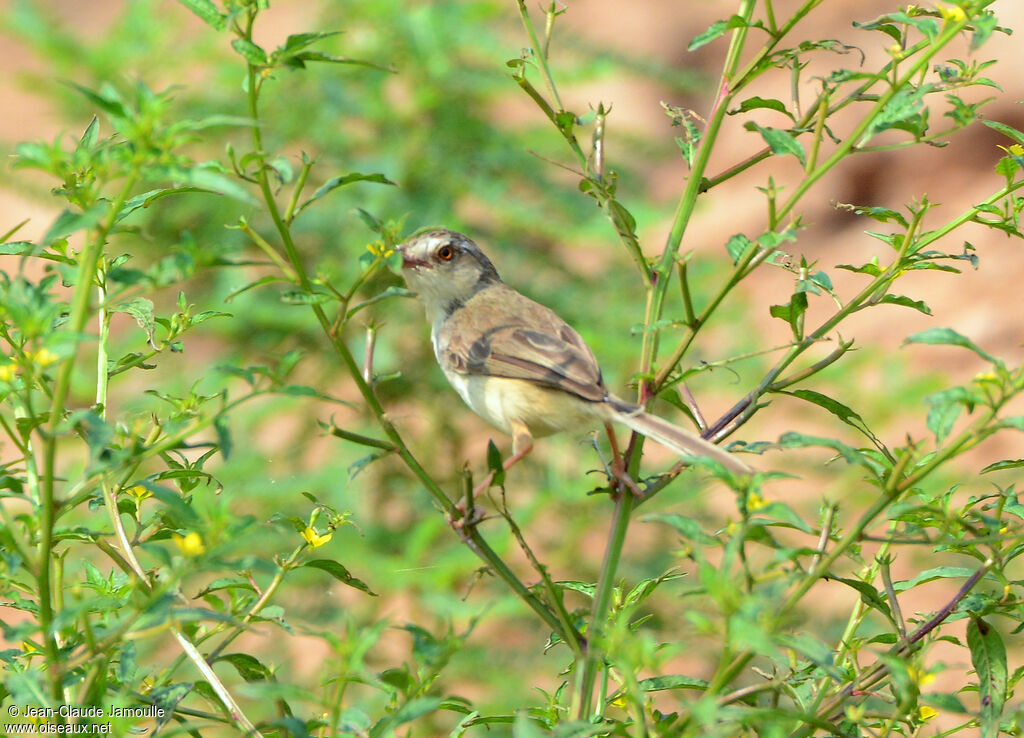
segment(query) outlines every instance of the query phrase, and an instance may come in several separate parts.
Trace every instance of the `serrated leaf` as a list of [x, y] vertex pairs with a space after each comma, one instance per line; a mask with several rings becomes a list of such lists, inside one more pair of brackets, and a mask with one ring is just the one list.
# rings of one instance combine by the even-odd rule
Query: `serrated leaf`
[[266, 52], [258, 45], [244, 38], [236, 38], [231, 43], [232, 48], [244, 58], [250, 65], [257, 66], [266, 66], [268, 63], [268, 58]]
[[741, 258], [754, 243], [743, 234], [736, 234], [731, 236], [725, 245], [725, 248], [734, 265], [736, 265]]
[[946, 345], [957, 346], [968, 349], [987, 361], [998, 366], [1002, 366], [1002, 361], [981, 349], [974, 342], [950, 328], [933, 328], [914, 334], [904, 339], [903, 345], [914, 343], [933, 345]]
[[983, 119], [981, 122], [993, 129], [1012, 139], [1018, 144], [1024, 145], [1024, 133], [1019, 130], [1008, 125], [994, 120]]
[[217, 8], [211, 0], [180, 0], [178, 1], [190, 10], [203, 21], [218, 31], [223, 31], [226, 26], [226, 18]]
[[803, 146], [792, 134], [782, 129], [761, 126], [753, 122], [748, 122], [743, 126], [748, 130], [757, 131], [773, 153], [780, 156], [790, 154], [796, 156], [802, 165], [806, 163], [806, 156]]
[[314, 559], [304, 563], [302, 567], [319, 569], [329, 574], [339, 581], [353, 588], [363, 591], [371, 596], [378, 596], [364, 582], [351, 575], [345, 567], [336, 561], [325, 559]]
[[246, 653], [232, 653], [222, 655], [210, 662], [213, 663], [224, 661], [232, 665], [243, 679], [247, 682], [261, 681], [270, 678], [272, 674], [269, 668], [263, 664], [256, 658]]
[[983, 738], [995, 738], [999, 732], [999, 723], [1006, 697], [1007, 683], [1007, 664], [1005, 647], [999, 634], [992, 626], [980, 618], [973, 616], [967, 626], [967, 644], [978, 681], [978, 686]]
[[147, 335], [147, 341], [153, 349], [157, 348], [154, 337], [154, 333], [156, 325], [154, 318], [154, 306], [152, 301], [146, 298], [139, 297], [126, 302], [115, 305], [110, 308], [111, 312], [125, 313], [134, 318]]

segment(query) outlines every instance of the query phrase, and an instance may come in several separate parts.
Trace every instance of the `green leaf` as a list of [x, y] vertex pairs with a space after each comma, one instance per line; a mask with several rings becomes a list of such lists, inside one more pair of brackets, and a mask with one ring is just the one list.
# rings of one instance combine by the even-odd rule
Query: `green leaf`
[[389, 716], [384, 717], [375, 724], [369, 733], [370, 738], [383, 738], [392, 734], [395, 729], [399, 726], [413, 721], [437, 710], [442, 702], [441, 698], [435, 697], [420, 697], [404, 703], [399, 709]]
[[92, 149], [95, 145], [98, 138], [98, 118], [94, 116], [80, 139], [77, 149], [79, 151]]
[[332, 299], [332, 295], [325, 292], [307, 292], [303, 290], [287, 290], [281, 294], [280, 298], [282, 302], [295, 305], [309, 305], [322, 303]]
[[294, 68], [305, 68], [305, 62], [314, 62], [357, 65], [388, 72], [395, 71], [390, 67], [361, 59], [338, 56], [318, 51], [307, 51], [283, 57], [281, 61], [287, 66]]
[[110, 88], [100, 94], [71, 81], [63, 82], [73, 88], [106, 113], [108, 117], [117, 120], [125, 120], [131, 117], [129, 109], [121, 102], [116, 93]]
[[782, 113], [793, 119], [792, 115], [781, 101], [776, 99], [768, 99], [757, 96], [742, 101], [739, 107], [729, 112], [732, 114], [741, 113], [756, 109], [771, 109]]
[[56, 219], [39, 242], [39, 245], [45, 248], [49, 246], [56, 240], [67, 236], [82, 229], [90, 228], [98, 223], [108, 211], [108, 203], [101, 200], [84, 212], [75, 212], [66, 208]]
[[247, 682], [261, 681], [269, 678], [273, 675], [269, 668], [260, 662], [257, 658], [245, 653], [232, 653], [222, 655], [210, 662], [214, 663], [225, 661], [232, 665], [243, 679]]
[[266, 66], [268, 63], [268, 58], [265, 51], [261, 47], [246, 39], [242, 38], [237, 38], [230, 43], [233, 49], [243, 57], [251, 66]]
[[790, 325], [794, 335], [798, 339], [803, 338], [802, 318], [808, 307], [808, 300], [806, 292], [801, 291], [793, 294], [789, 303], [782, 305], [771, 305], [769, 311], [771, 316], [787, 321]]
[[955, 387], [935, 393], [925, 398], [925, 402], [930, 406], [927, 419], [927, 427], [936, 437], [936, 442], [941, 443], [951, 432], [952, 427], [964, 408], [973, 409], [976, 400], [964, 387]]
[[917, 300], [905, 296], [897, 295], [887, 294], [878, 302], [888, 304], [893, 304], [911, 308], [928, 315], [932, 315], [931, 309], [925, 302]]
[[151, 347], [156, 349], [154, 334], [156, 326], [154, 316], [154, 305], [152, 301], [146, 298], [138, 297], [110, 308], [111, 312], [125, 313], [132, 316], [147, 335], [147, 340]]
[[700, 525], [697, 521], [675, 513], [658, 513], [646, 515], [642, 518], [642, 522], [656, 522], [668, 525], [674, 529], [685, 539], [703, 545], [714, 545], [719, 542], [716, 537], [704, 532]]
[[882, 614], [891, 622], [895, 622], [888, 604], [877, 589], [867, 582], [857, 579], [837, 577], [833, 577], [834, 580], [843, 584], [855, 590], [860, 594], [860, 598], [863, 603], [869, 607], [876, 610]]
[[926, 570], [909, 580], [894, 582], [893, 589], [898, 593], [906, 591], [922, 584], [940, 579], [954, 578], [957, 579], [970, 577], [976, 572], [972, 569], [960, 567], [941, 566]]
[[980, 473], [987, 473], [995, 471], [999, 471], [1007, 469], [1024, 468], [1024, 459], [1017, 459], [1015, 460], [1004, 460], [990, 464], [983, 468]]
[[217, 438], [217, 443], [221, 454], [226, 461], [229, 458], [233, 448], [232, 438], [228, 423], [228, 416], [224, 414], [220, 414], [215, 417], [213, 423], [214, 428]]
[[314, 559], [304, 563], [302, 566], [321, 570], [329, 574], [339, 581], [353, 588], [363, 591], [371, 596], [378, 596], [364, 582], [352, 576], [346, 568], [336, 561], [324, 559]]
[[857, 465], [875, 470], [873, 466], [869, 463], [867, 457], [852, 447], [834, 439], [809, 435], [796, 432], [787, 432], [782, 435], [777, 442], [778, 447], [784, 449], [818, 447], [824, 447], [834, 450], [846, 461], [852, 465]]
[[310, 32], [294, 34], [288, 36], [284, 44], [276, 50], [280, 52], [296, 52], [309, 46], [322, 39], [339, 35], [342, 31], [332, 31], [328, 32]]
[[725, 245], [726, 250], [731, 259], [733, 264], [736, 265], [740, 259], [747, 251], [753, 245], [752, 241], [742, 234], [736, 234], [731, 236]]
[[489, 440], [487, 452], [487, 463], [489, 471], [494, 474], [490, 485], [500, 487], [504, 484], [505, 478], [505, 472], [503, 464], [503, 460], [500, 452], [493, 440]]
[[998, 26], [998, 20], [996, 16], [990, 12], [975, 18], [972, 23], [974, 30], [971, 39], [970, 48], [973, 52], [985, 43]]
[[809, 525], [789, 506], [781, 502], [771, 502], [753, 512], [754, 518], [765, 524], [791, 528], [807, 533], [813, 532]]
[[693, 51], [722, 36], [727, 30], [744, 27], [751, 27], [764, 28], [763, 24], [759, 22], [751, 23], [738, 15], [733, 15], [727, 20], [722, 20], [714, 22], [708, 29], [694, 38], [688, 46], [688, 51]]
[[351, 308], [347, 313], [347, 317], [351, 318], [356, 313], [378, 302], [394, 297], [413, 297], [416, 295], [407, 289], [395, 286], [390, 286], [387, 289], [360, 303]]
[[926, 127], [927, 123], [926, 110], [924, 106], [924, 97], [932, 91], [935, 85], [925, 84], [915, 89], [904, 89], [894, 95], [879, 113], [871, 122], [857, 144], [863, 146], [877, 133], [893, 128], [909, 129], [916, 137], [924, 133], [922, 126]]
[[797, 157], [801, 164], [806, 164], [806, 156], [803, 146], [792, 134], [782, 129], [761, 126], [753, 122], [748, 122], [744, 126], [747, 130], [758, 131], [774, 155], [781, 155], [791, 154]]
[[167, 521], [171, 526], [179, 529], [190, 530], [201, 525], [201, 520], [196, 512], [192, 508], [179, 494], [148, 480], [142, 480], [138, 484], [142, 486], [167, 508], [164, 514]]
[[999, 723], [1006, 697], [1007, 683], [1007, 664], [1005, 647], [997, 631], [980, 617], [972, 617], [967, 626], [967, 644], [978, 681], [978, 688], [981, 704], [980, 708], [982, 727], [983, 738], [995, 738], [999, 732]]
[[693, 689], [704, 690], [709, 686], [709, 682], [705, 680], [683, 675], [667, 675], [643, 679], [639, 681], [638, 686], [642, 691], [647, 692], [660, 691], [674, 689]]
[[871, 276], [878, 276], [882, 273], [882, 269], [875, 263], [868, 262], [859, 266], [855, 266], [847, 264], [843, 264], [837, 265], [837, 268], [857, 273], [867, 274]]
[[983, 119], [981, 122], [993, 129], [1003, 134], [1014, 141], [1018, 144], [1024, 145], [1024, 132], [1005, 124], [994, 120]]
[[178, 0], [203, 21], [218, 31], [223, 31], [226, 26], [226, 16], [220, 13], [217, 8], [211, 0]]
[[968, 714], [969, 712], [965, 706], [955, 695], [947, 693], [927, 693], [920, 696], [921, 702], [944, 711], [956, 714]]
[[1002, 366], [1002, 361], [983, 350], [966, 337], [949, 328], [932, 328], [909, 336], [904, 340], [903, 345], [914, 343], [933, 345], [948, 345], [957, 346], [968, 349], [987, 361], [998, 366]]
[[359, 173], [351, 173], [349, 174], [337, 176], [329, 180], [316, 190], [313, 195], [298, 207], [295, 213], [296, 216], [314, 202], [337, 188], [356, 182], [364, 181], [389, 185], [395, 185], [395, 183], [380, 173], [363, 174]]
[[[253, 196], [235, 180], [221, 171], [217, 163], [201, 163], [191, 167], [154, 167], [151, 171], [153, 176], [170, 180], [185, 187], [177, 186], [155, 196], [151, 199], [177, 192], [202, 191], [223, 195], [247, 204], [255, 203]], [[150, 200], [142, 205], [149, 205]]]

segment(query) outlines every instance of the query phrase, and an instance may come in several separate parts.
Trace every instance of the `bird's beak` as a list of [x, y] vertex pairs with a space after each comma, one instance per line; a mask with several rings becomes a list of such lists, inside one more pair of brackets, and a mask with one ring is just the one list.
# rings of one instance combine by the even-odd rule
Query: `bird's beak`
[[402, 244], [397, 246], [397, 250], [402, 257], [402, 269], [416, 269], [420, 267], [429, 265], [427, 261], [410, 257], [407, 248], [407, 244]]

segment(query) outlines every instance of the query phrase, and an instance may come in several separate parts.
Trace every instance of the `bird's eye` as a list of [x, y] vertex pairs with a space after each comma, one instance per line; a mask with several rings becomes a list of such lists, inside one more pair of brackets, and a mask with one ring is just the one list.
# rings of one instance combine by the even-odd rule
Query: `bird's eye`
[[451, 261], [455, 254], [454, 248], [450, 245], [444, 245], [437, 250], [436, 257], [442, 261]]

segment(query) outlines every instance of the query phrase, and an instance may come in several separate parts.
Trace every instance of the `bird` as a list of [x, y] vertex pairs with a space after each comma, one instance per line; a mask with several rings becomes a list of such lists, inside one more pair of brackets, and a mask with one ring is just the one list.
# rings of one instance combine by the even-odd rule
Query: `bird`
[[418, 293], [430, 325], [433, 350], [443, 374], [464, 402], [478, 415], [512, 439], [512, 455], [502, 464], [505, 471], [530, 453], [535, 439], [561, 432], [582, 432], [605, 424], [622, 481], [639, 495], [638, 487], [624, 475], [611, 423], [622, 424], [686, 458], [708, 457], [735, 474], [752, 474], [751, 466], [701, 436], [645, 411], [642, 407], [618, 398], [607, 389], [594, 353], [580, 335], [553, 311], [525, 296], [502, 281], [493, 263], [472, 239], [461, 233], [440, 228], [423, 230], [397, 246], [403, 276], [411, 291]]

